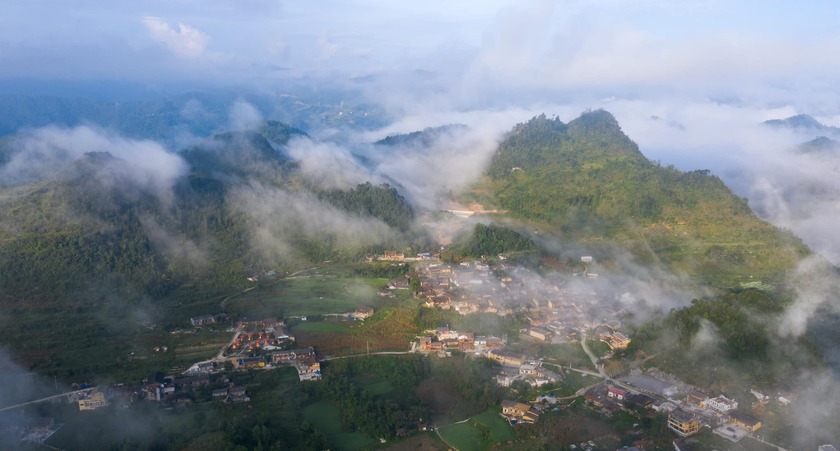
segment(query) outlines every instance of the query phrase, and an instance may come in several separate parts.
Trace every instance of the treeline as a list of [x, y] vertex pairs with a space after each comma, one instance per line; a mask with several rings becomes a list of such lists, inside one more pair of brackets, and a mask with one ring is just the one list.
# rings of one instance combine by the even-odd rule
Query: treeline
[[500, 254], [512, 252], [528, 252], [537, 250], [537, 245], [528, 237], [510, 228], [494, 224], [487, 225], [481, 224], [477, 224], [469, 237], [454, 245], [452, 251], [465, 257], [479, 258], [483, 256], [490, 256], [494, 257]]
[[[406, 358], [383, 359], [379, 357], [339, 360], [329, 363], [324, 380], [311, 387], [313, 395], [320, 399], [328, 400], [340, 409], [344, 425], [352, 430], [358, 429], [366, 435], [374, 438], [395, 436], [397, 429], [416, 430], [418, 422], [422, 420], [429, 421], [429, 412], [425, 405], [414, 393], [414, 389], [428, 372], [427, 364], [422, 356], [411, 356]], [[381, 396], [372, 395], [355, 381], [370, 376], [383, 379], [393, 385], [394, 389], [391, 393]]]
[[705, 386], [733, 386], [748, 387], [755, 384], [766, 387], [793, 380], [800, 369], [818, 366], [821, 358], [815, 344], [806, 337], [780, 338], [777, 331], [779, 315], [784, 311], [784, 302], [772, 295], [758, 290], [749, 289], [731, 292], [716, 298], [694, 300], [689, 306], [671, 312], [663, 318], [655, 318], [631, 333], [632, 340], [627, 352], [631, 354], [640, 351], [650, 355], [656, 354], [657, 365], [680, 375], [690, 382]]
[[414, 218], [414, 212], [406, 200], [398, 193], [396, 189], [387, 184], [375, 186], [368, 181], [350, 190], [344, 190], [334, 189], [320, 193], [319, 197], [337, 207], [361, 216], [370, 216], [380, 219], [390, 226], [402, 231], [406, 231], [410, 228]]

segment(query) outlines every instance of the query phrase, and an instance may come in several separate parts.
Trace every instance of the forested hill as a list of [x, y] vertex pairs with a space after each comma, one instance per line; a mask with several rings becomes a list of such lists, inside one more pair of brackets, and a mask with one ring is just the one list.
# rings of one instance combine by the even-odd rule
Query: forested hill
[[[187, 281], [203, 280], [205, 285], [227, 290], [260, 271], [298, 268], [313, 261], [323, 261], [341, 255], [349, 258], [397, 246], [409, 234], [414, 215], [406, 200], [391, 187], [362, 184], [352, 189], [321, 191], [314, 187], [307, 188], [299, 181], [297, 163], [286, 154], [284, 146], [292, 137], [306, 138], [305, 132], [271, 121], [255, 131], [224, 132], [180, 152], [187, 171], [167, 182], [151, 183], [157, 179], [132, 167], [129, 163], [106, 152], [88, 153], [40, 181], [0, 189], [0, 299], [51, 298], [58, 294], [77, 295], [100, 289], [128, 297], [165, 296]], [[390, 235], [361, 239], [356, 231], [322, 225], [354, 221], [393, 228]], [[268, 252], [264, 242], [282, 243], [282, 252]], [[300, 211], [307, 211], [310, 217], [303, 218]], [[305, 221], [316, 221], [318, 228]]]
[[438, 127], [429, 127], [421, 131], [417, 131], [405, 134], [394, 135], [390, 135], [374, 143], [374, 144], [384, 146], [406, 146], [418, 148], [424, 148], [430, 146], [443, 135], [459, 133], [466, 131], [468, 127], [462, 124], [451, 124]]
[[733, 194], [719, 178], [704, 170], [684, 172], [649, 161], [630, 138], [623, 133], [618, 123], [610, 113], [600, 110], [585, 113], [567, 124], [541, 115], [515, 127], [499, 146], [488, 171], [488, 181], [476, 191], [492, 193], [484, 200], [518, 218], [540, 225], [555, 237], [584, 243], [613, 242], [621, 244], [643, 262], [661, 262], [672, 269], [716, 286], [727, 287], [758, 280], [774, 283], [808, 251], [798, 238], [758, 219], [749, 207], [746, 200]]

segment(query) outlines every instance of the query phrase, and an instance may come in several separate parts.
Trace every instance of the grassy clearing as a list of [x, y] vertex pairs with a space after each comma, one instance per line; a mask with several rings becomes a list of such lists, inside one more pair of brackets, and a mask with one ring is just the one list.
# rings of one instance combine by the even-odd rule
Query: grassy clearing
[[494, 443], [499, 443], [514, 440], [515, 436], [511, 427], [496, 411], [486, 411], [473, 418], [476, 423], [482, 427], [486, 428], [490, 433]]
[[254, 318], [273, 316], [303, 316], [354, 311], [360, 305], [378, 306], [382, 302], [376, 291], [387, 283], [387, 279], [365, 278], [342, 278], [325, 275], [314, 275], [306, 277], [261, 282], [254, 289], [230, 298], [226, 305], [235, 315]]
[[490, 449], [495, 444], [514, 440], [515, 436], [512, 429], [504, 419], [499, 416], [497, 412], [488, 410], [473, 417], [465, 423], [455, 424], [445, 427], [440, 430], [441, 435], [450, 443], [461, 451], [482, 450]]
[[304, 331], [309, 332], [318, 332], [341, 333], [350, 332], [349, 323], [330, 322], [320, 321], [321, 322], [306, 321], [295, 325], [292, 330], [294, 332]]
[[601, 381], [601, 379], [596, 377], [583, 374], [572, 371], [570, 371], [565, 374], [565, 379], [561, 384], [561, 388], [553, 392], [559, 397], [562, 397], [574, 395], [579, 389], [592, 385]]
[[454, 424], [440, 429], [440, 433], [446, 441], [450, 443], [456, 448], [461, 451], [475, 451], [484, 450], [489, 448], [489, 444], [486, 437], [483, 432], [467, 422], [468, 423]]

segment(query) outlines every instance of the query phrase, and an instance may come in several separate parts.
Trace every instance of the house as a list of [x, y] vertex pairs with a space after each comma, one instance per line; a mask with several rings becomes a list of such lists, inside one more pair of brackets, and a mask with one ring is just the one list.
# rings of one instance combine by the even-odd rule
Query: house
[[228, 390], [228, 395], [227, 401], [236, 403], [239, 402], [249, 402], [250, 398], [246, 394], [246, 387], [230, 387]]
[[501, 349], [491, 349], [486, 356], [490, 359], [496, 361], [505, 366], [513, 366], [518, 367], [525, 363], [526, 356]]
[[580, 259], [583, 263], [592, 263], [593, 261], [593, 257], [591, 256], [581, 256]]
[[615, 399], [619, 401], [623, 401], [627, 396], [627, 391], [623, 389], [613, 386], [608, 389], [607, 396]]
[[228, 393], [228, 389], [226, 388], [221, 388], [223, 389], [218, 389], [212, 390], [212, 397], [215, 398], [222, 398], [227, 397]]
[[173, 395], [175, 391], [175, 387], [169, 384], [155, 382], [147, 384], [141, 389], [144, 399], [151, 401], [159, 402]]
[[187, 391], [209, 385], [210, 384], [210, 380], [208, 376], [204, 375], [205, 376], [196, 376], [177, 378], [173, 380], [173, 384], [175, 388], [180, 390]]
[[234, 359], [234, 364], [236, 368], [261, 368], [265, 367], [265, 359], [261, 356], [257, 357], [246, 357], [242, 358]]
[[735, 411], [729, 413], [728, 421], [732, 424], [737, 426], [748, 430], [754, 432], [761, 428], [762, 424], [761, 421], [747, 414]]
[[392, 280], [388, 282], [388, 288], [391, 290], [408, 290], [410, 287], [409, 280], [404, 277], [400, 277], [402, 278], [397, 278]]
[[382, 260], [401, 260], [405, 258], [405, 257], [404, 253], [395, 251], [385, 251], [383, 256], [379, 258]]
[[366, 319], [374, 315], [374, 309], [370, 307], [358, 307], [352, 315], [356, 319]]
[[708, 399], [700, 403], [700, 407], [710, 409], [723, 414], [728, 413], [729, 411], [737, 409], [738, 405], [736, 401], [729, 399], [722, 395], [715, 398]]
[[105, 394], [98, 386], [88, 393], [82, 398], [78, 400], [79, 411], [92, 410], [107, 406], [109, 404], [105, 397]]
[[191, 325], [195, 327], [200, 326], [211, 324], [215, 324], [216, 320], [215, 316], [211, 315], [204, 315], [196, 317], [190, 318]]
[[610, 335], [606, 343], [612, 350], [621, 349], [626, 349], [629, 345], [631, 341], [629, 337], [624, 334], [620, 332], [615, 332]]
[[510, 387], [515, 381], [519, 380], [521, 376], [517, 372], [504, 370], [496, 375], [495, 378], [497, 384], [502, 387]]
[[522, 364], [519, 368], [519, 374], [522, 375], [528, 376], [529, 375], [536, 375], [537, 373], [537, 366], [532, 364]]
[[625, 396], [625, 401], [627, 405], [633, 407], [633, 406], [638, 407], [650, 408], [656, 400], [652, 397], [641, 393], [637, 394], [630, 393]]
[[436, 330], [436, 334], [439, 340], [444, 341], [442, 340], [453, 339], [457, 340], [459, 335], [457, 331], [450, 330], [450, 327], [438, 327]]
[[529, 331], [529, 336], [536, 339], [541, 341], [545, 341], [549, 339], [552, 333], [542, 328], [532, 327]]
[[668, 427], [682, 437], [685, 437], [699, 432], [700, 428], [700, 422], [694, 415], [681, 409], [677, 409], [669, 413], [668, 422]]
[[692, 390], [685, 399], [685, 402], [690, 405], [701, 406], [710, 398], [704, 393], [700, 391], [696, 390]]
[[520, 423], [534, 423], [538, 421], [540, 414], [538, 410], [530, 404], [517, 402], [515, 401], [503, 400], [501, 405], [502, 407], [502, 414], [512, 421], [516, 421]]
[[296, 360], [300, 360], [304, 359], [308, 357], [313, 357], [316, 355], [313, 347], [309, 347], [304, 349], [286, 350], [281, 351], [272, 353], [271, 358], [272, 362], [277, 363], [288, 362]]

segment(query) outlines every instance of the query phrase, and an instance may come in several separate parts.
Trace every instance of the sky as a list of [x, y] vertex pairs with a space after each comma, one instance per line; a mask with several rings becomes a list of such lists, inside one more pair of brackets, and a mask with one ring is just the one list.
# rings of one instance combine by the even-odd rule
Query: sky
[[535, 1], [478, 0], [442, 1], [329, 0], [314, 2], [254, 0], [170, 0], [130, 1], [78, 0], [71, 2], [9, 0], [0, 4], [0, 79], [85, 80], [118, 80], [154, 84], [194, 81], [228, 83], [264, 82], [290, 76], [358, 77], [372, 75], [387, 77], [420, 71], [433, 74], [446, 96], [460, 107], [475, 107], [491, 97], [514, 103], [547, 98], [562, 102], [583, 92], [608, 96], [689, 95], [807, 105], [819, 113], [837, 114], [838, 102], [822, 94], [836, 85], [840, 67], [840, 34], [835, 26], [840, 6], [834, 1], [787, 2], [702, 0], [686, 1], [645, 0]]

